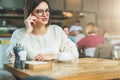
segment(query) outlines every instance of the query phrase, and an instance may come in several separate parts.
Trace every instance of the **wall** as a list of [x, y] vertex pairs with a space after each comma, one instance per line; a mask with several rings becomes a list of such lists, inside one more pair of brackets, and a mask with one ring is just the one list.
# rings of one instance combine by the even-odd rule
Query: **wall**
[[[83, 3], [79, 4], [83, 7], [79, 7], [80, 11], [76, 10], [78, 11], [73, 11], [73, 17], [71, 19], [65, 20], [64, 19], [64, 24], [68, 25], [69, 27], [72, 23], [73, 25], [76, 19], [80, 19], [81, 23], [80, 23], [84, 28], [85, 26], [88, 22], [93, 22], [97, 24], [99, 28], [102, 28], [100, 29], [105, 31], [112, 32], [119, 32], [120, 28], [119, 25], [120, 27], [120, 12], [119, 7], [120, 7], [119, 3], [120, 5], [120, 0], [82, 0], [81, 2]], [[80, 12], [83, 12], [84, 13], [84, 17], [80, 18], [79, 15]], [[74, 10], [74, 7], [73, 8]], [[66, 10], [67, 12], [67, 9]]]
[[[119, 25], [120, 27], [120, 12], [119, 7], [120, 7], [119, 3], [120, 5], [120, 0], [83, 0], [83, 11], [88, 13], [91, 12], [97, 14], [95, 15], [96, 19], [96, 24], [101, 28], [104, 30], [108, 31], [109, 32], [118, 32], [120, 29]], [[89, 19], [84, 19], [87, 20]], [[94, 21], [93, 18], [92, 20]]]
[[119, 9], [120, 5], [118, 4], [120, 4], [120, 0], [99, 0], [99, 11], [97, 13], [97, 21], [98, 25], [106, 30], [106, 31], [111, 32], [119, 32], [120, 28], [119, 29], [120, 23], [120, 10]]
[[[119, 31], [120, 27], [119, 29], [120, 23], [120, 12], [119, 7], [120, 7], [119, 3], [120, 5], [120, 0], [74, 0], [76, 1], [66, 0], [57, 1], [51, 0], [52, 1], [48, 0], [50, 2], [52, 2], [51, 6], [54, 2], [54, 6], [52, 6], [55, 10], [59, 10], [57, 9], [64, 11], [71, 11], [73, 13], [73, 17], [69, 19], [61, 20], [62, 24], [63, 22], [63, 27], [64, 25], [66, 26], [70, 26], [75, 23], [76, 18], [77, 19], [80, 19], [80, 24], [85, 27], [85, 25], [89, 22], [94, 22], [101, 28], [108, 31], [109, 32], [115, 32]], [[22, 17], [16, 18], [18, 17], [10, 18], [4, 18], [0, 17], [0, 21], [2, 21], [2, 19], [6, 19], [10, 25], [11, 24], [14, 25], [18, 27], [20, 26], [24, 26], [23, 19]], [[79, 13], [82, 12], [84, 13], [84, 17], [79, 17]], [[76, 3], [76, 5], [74, 4], [72, 3]], [[59, 4], [58, 6], [57, 8], [57, 4]], [[62, 4], [64, 5], [61, 5]]]

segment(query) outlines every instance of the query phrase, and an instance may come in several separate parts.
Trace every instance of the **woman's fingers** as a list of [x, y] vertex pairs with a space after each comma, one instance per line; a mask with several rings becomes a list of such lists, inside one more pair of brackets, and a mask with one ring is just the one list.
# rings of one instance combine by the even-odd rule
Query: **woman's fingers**
[[38, 55], [34, 58], [33, 59], [33, 60], [38, 61], [42, 61], [46, 60], [45, 56], [40, 54]]
[[26, 20], [24, 21], [29, 23], [33, 22], [35, 25], [35, 23], [37, 20], [37, 18], [31, 14], [30, 14]]
[[38, 55], [34, 58], [33, 59], [33, 60], [37, 60], [39, 57], [39, 55]]
[[26, 33], [30, 34], [32, 32], [33, 28], [34, 25], [35, 27], [37, 20], [37, 18], [31, 14], [30, 14], [26, 20], [24, 21], [26, 28]]
[[40, 54], [36, 56], [33, 60], [41, 61], [50, 60], [54, 59], [53, 55], [54, 56], [55, 55], [50, 54], [52, 55], [48, 54]]

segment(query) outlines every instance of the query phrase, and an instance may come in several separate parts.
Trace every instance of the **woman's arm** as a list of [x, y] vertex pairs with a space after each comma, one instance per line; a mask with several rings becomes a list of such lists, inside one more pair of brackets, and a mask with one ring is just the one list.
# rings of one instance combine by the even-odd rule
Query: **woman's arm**
[[[59, 54], [64, 54], [62, 53], [66, 54], [70, 54], [68, 55], [72, 56], [73, 59], [80, 57], [79, 56], [78, 50], [75, 44], [69, 39], [68, 38], [66, 34], [64, 33], [62, 29], [60, 30], [61, 36], [61, 40], [60, 53]], [[58, 56], [59, 56], [60, 55], [58, 55]], [[65, 56], [66, 56], [66, 55], [65, 54]]]
[[7, 48], [6, 53], [9, 59], [12, 60], [10, 59], [14, 58], [14, 55], [13, 48], [17, 43], [24, 44], [25, 41], [27, 41], [27, 39], [29, 36], [29, 35], [25, 33], [25, 29], [23, 27], [22, 29], [18, 29], [13, 33], [11, 38], [9, 47]]
[[58, 51], [55, 55], [55, 53], [47, 54], [42, 53], [38, 54], [35, 58], [32, 59], [35, 60], [51, 60], [61, 58], [58, 56], [62, 56], [60, 55], [64, 56], [65, 59], [68, 59], [65, 57], [70, 56], [71, 56], [71, 59], [79, 58], [77, 57], [79, 56], [78, 51], [76, 45], [71, 41], [70, 41], [66, 35], [60, 27], [56, 26], [55, 25], [53, 29], [54, 35], [54, 37], [56, 41], [58, 46], [60, 47], [58, 47], [59, 49], [58, 48], [59, 52]]

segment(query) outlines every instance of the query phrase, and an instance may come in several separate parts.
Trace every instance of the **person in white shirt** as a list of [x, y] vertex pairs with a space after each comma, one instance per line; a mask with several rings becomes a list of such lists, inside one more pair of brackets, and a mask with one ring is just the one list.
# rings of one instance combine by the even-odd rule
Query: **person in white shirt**
[[82, 26], [80, 26], [80, 21], [78, 20], [77, 19], [75, 25], [72, 25], [70, 28], [70, 34], [71, 32], [74, 36], [75, 34], [76, 42], [77, 44], [77, 40], [78, 41], [86, 36], [83, 34], [84, 31]]
[[[51, 25], [49, 24], [50, 20], [50, 8], [49, 3], [45, 0], [27, 0], [24, 12], [25, 13], [24, 20], [25, 18], [24, 24], [25, 22], [25, 28], [17, 29], [13, 34], [11, 38], [10, 45], [7, 50], [7, 54], [10, 55], [14, 55], [13, 48], [18, 42], [24, 45], [24, 49], [26, 50], [27, 54], [27, 59], [30, 60], [35, 60], [39, 61], [50, 60], [57, 59], [57, 56], [58, 58], [60, 54], [65, 54], [72, 56], [71, 59], [75, 59], [79, 57], [78, 51], [74, 43], [73, 43], [69, 40], [67, 36], [62, 29], [62, 28], [56, 25]], [[66, 55], [65, 56], [62, 58], [66, 58]]]
[[75, 32], [76, 36], [75, 34], [76, 39], [76, 43], [80, 40], [85, 37], [85, 34], [83, 34], [83, 31], [79, 30]]
[[80, 21], [78, 20], [77, 19], [75, 25], [72, 25], [70, 28], [70, 32], [79, 31], [77, 30], [83, 31], [82, 25], [81, 27], [80, 25]]

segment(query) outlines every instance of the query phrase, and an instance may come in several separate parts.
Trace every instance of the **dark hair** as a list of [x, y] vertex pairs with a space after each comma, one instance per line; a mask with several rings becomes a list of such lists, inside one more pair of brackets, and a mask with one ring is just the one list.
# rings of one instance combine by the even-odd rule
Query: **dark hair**
[[62, 28], [64, 29], [65, 28], [71, 29], [67, 26], [63, 26]]
[[55, 79], [44, 76], [28, 76], [28, 77], [21, 79], [24, 80], [57, 80]]
[[[31, 14], [33, 10], [42, 2], [46, 2], [47, 3], [50, 10], [51, 10], [49, 3], [45, 0], [27, 0], [24, 8], [24, 19], [26, 19], [30, 14], [30, 12]], [[49, 25], [50, 21], [50, 18], [49, 20], [47, 25]]]

